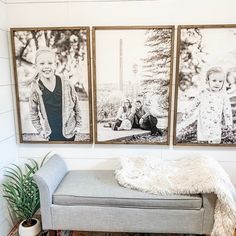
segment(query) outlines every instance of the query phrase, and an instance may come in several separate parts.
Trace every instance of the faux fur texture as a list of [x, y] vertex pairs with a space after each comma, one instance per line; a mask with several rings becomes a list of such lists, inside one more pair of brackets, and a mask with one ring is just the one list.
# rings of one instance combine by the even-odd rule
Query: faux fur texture
[[236, 225], [236, 194], [235, 189], [231, 182], [229, 177], [220, 165], [213, 159], [197, 155], [193, 155], [190, 157], [184, 157], [174, 161], [153, 160], [146, 158], [129, 158], [121, 159], [121, 165], [114, 173], [119, 184], [125, 187], [145, 192], [161, 195], [188, 194], [211, 193], [215, 193], [217, 196], [214, 218], [214, 224], [211, 236], [233, 236]]

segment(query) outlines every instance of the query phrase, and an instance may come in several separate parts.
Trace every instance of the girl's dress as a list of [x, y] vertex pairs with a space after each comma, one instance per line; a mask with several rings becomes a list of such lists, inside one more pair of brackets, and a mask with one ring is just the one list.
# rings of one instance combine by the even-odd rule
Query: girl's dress
[[221, 143], [221, 132], [222, 122], [227, 126], [232, 126], [232, 114], [230, 102], [229, 98], [226, 92], [222, 91], [218, 92], [214, 92], [206, 90], [200, 94], [198, 101], [199, 103], [199, 109], [197, 125], [197, 137], [198, 141], [203, 141], [203, 142], [207, 141], [209, 143]]
[[118, 130], [131, 130], [132, 126], [132, 124], [130, 120], [128, 119], [129, 115], [130, 114], [124, 113], [123, 113], [121, 117], [121, 122], [122, 120], [120, 127], [118, 127]]

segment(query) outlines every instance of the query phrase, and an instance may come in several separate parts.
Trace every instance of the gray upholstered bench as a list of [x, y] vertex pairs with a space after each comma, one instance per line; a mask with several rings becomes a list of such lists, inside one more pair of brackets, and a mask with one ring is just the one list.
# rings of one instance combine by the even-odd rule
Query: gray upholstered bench
[[72, 171], [68, 171], [62, 158], [55, 154], [34, 176], [40, 191], [40, 197], [42, 221], [42, 225], [43, 229], [52, 230], [60, 230], [97, 231], [120, 232], [170, 233], [210, 234], [213, 224], [213, 216], [216, 197], [212, 194], [196, 195], [190, 195], [160, 196], [136, 191], [121, 187], [117, 183], [114, 177], [114, 171], [98, 170]]

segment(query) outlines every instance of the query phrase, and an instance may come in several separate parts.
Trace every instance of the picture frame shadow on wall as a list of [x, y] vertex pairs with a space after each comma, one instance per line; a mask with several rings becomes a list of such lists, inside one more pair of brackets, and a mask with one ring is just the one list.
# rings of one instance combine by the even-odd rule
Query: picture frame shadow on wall
[[181, 146], [236, 146], [236, 62], [236, 25], [182, 25], [178, 27], [176, 79], [175, 94], [175, 106], [174, 129], [173, 144]]
[[44, 27], [42, 28], [11, 28], [11, 40], [14, 70], [16, 93], [16, 98], [20, 143], [56, 143], [60, 144], [65, 143], [75, 144], [93, 143], [93, 134], [91, 105], [92, 101], [91, 94], [90, 31], [90, 27]]
[[168, 145], [170, 133], [171, 88], [173, 61], [174, 33], [174, 26], [98, 26], [92, 28], [93, 54], [93, 85], [95, 136], [95, 143], [100, 144], [145, 144]]

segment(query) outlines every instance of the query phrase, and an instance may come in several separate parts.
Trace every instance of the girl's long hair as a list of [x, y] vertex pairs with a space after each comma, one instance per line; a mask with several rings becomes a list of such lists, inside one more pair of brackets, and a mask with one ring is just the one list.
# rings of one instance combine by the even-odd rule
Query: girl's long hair
[[127, 112], [129, 108], [130, 110], [132, 107], [132, 105], [129, 99], [124, 100], [127, 101], [128, 101], [129, 105], [128, 104], [128, 109], [124, 104], [124, 102], [122, 108], [123, 106], [123, 112]]

